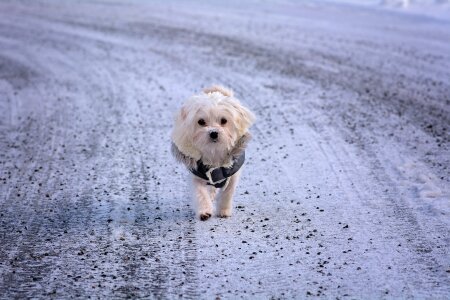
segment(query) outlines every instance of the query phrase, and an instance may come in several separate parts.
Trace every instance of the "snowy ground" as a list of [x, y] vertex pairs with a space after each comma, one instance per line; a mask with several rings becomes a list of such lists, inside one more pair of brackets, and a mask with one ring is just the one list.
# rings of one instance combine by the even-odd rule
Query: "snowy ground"
[[[312, 2], [227, 1], [178, 2], [110, 1], [28, 1], [0, 1], [0, 298], [133, 297], [242, 298], [302, 298], [316, 295], [325, 298], [450, 298], [450, 207], [449, 194], [450, 56], [450, 21], [390, 9]], [[184, 99], [213, 82], [229, 86], [258, 115], [243, 176], [235, 198], [234, 215], [231, 219], [214, 218], [204, 223], [195, 218], [188, 192], [187, 172], [171, 158], [169, 135], [173, 113]]]

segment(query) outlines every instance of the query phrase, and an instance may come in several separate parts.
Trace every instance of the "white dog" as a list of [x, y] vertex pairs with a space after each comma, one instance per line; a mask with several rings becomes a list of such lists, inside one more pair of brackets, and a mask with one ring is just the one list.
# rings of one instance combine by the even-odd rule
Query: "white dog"
[[220, 86], [213, 86], [203, 90], [203, 92], [188, 99], [176, 116], [172, 136], [172, 152], [176, 159], [184, 164], [193, 174], [194, 191], [197, 204], [197, 213], [201, 220], [206, 220], [210, 218], [213, 212], [213, 203], [216, 193], [216, 189], [221, 189], [218, 198], [217, 214], [221, 217], [230, 217], [232, 212], [232, 199], [245, 158], [245, 149], [251, 137], [248, 131], [255, 119], [254, 115], [234, 97], [232, 91]]

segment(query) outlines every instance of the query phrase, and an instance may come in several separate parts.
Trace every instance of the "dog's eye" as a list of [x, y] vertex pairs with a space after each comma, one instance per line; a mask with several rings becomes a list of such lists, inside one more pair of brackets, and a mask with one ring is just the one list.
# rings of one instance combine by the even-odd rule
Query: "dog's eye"
[[206, 124], [207, 123], [203, 120], [205, 119], [199, 119], [198, 124], [201, 126], [205, 126]]
[[221, 125], [225, 125], [227, 123], [227, 119], [223, 118], [221, 120]]

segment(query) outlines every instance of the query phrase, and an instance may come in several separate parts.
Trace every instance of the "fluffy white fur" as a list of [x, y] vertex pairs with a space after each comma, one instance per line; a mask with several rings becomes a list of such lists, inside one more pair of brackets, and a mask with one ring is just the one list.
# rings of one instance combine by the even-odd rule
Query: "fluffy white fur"
[[[234, 97], [232, 91], [221, 86], [214, 86], [204, 89], [202, 93], [193, 96], [186, 101], [176, 116], [172, 136], [173, 143], [184, 156], [191, 159], [183, 161], [189, 169], [193, 163], [201, 159], [204, 164], [213, 167], [226, 167], [231, 165], [233, 158], [231, 154], [237, 145], [238, 141], [248, 133], [249, 127], [254, 123], [255, 116]], [[197, 206], [197, 212], [201, 220], [207, 220], [213, 213], [213, 201], [216, 194], [216, 188], [207, 185], [206, 181], [193, 175], [194, 192]], [[219, 217], [230, 217], [232, 212], [232, 199], [241, 171], [241, 169], [231, 177], [228, 182], [220, 191], [218, 196], [217, 213]], [[211, 138], [211, 132], [217, 132], [217, 139]]]

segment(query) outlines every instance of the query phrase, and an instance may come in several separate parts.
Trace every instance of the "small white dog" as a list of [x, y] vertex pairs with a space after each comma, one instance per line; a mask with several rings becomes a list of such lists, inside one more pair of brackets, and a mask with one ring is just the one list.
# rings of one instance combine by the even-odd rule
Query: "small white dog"
[[213, 212], [213, 201], [216, 195], [216, 190], [219, 189], [217, 212], [219, 217], [230, 217], [232, 212], [232, 199], [245, 158], [245, 149], [251, 137], [248, 130], [255, 120], [255, 116], [236, 99], [231, 91], [221, 86], [213, 86], [203, 90], [203, 92], [188, 99], [176, 116], [172, 136], [172, 152], [176, 159], [184, 164], [193, 174], [194, 191], [197, 204], [197, 213], [201, 220], [206, 220], [210, 218]]

